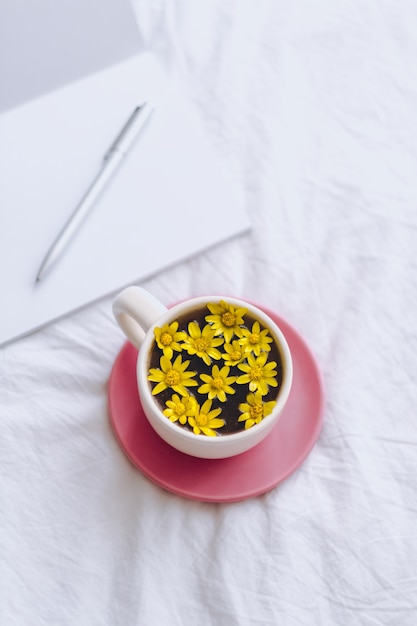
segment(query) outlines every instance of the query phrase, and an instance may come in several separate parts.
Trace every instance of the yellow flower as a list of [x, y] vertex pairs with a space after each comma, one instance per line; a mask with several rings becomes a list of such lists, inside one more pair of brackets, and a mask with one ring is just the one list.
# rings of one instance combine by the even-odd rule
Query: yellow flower
[[244, 351], [240, 344], [240, 340], [235, 340], [230, 343], [225, 343], [224, 348], [226, 352], [222, 354], [224, 361], [225, 365], [234, 366], [241, 362], [245, 355]]
[[246, 352], [252, 352], [258, 357], [262, 351], [268, 352], [271, 348], [269, 344], [273, 342], [273, 340], [269, 335], [268, 329], [261, 330], [259, 322], [255, 321], [251, 330], [244, 328], [242, 329], [243, 337], [239, 341], [240, 345], [244, 348]]
[[236, 381], [236, 377], [234, 376], [228, 377], [230, 367], [224, 365], [221, 369], [215, 364], [212, 369], [212, 375], [204, 374], [200, 374], [201, 380], [205, 383], [199, 387], [198, 392], [202, 394], [208, 394], [208, 399], [211, 400], [217, 397], [223, 403], [226, 399], [226, 393], [234, 394], [235, 390], [230, 385]]
[[179, 421], [183, 425], [187, 423], [187, 419], [195, 413], [197, 405], [195, 398], [189, 395], [181, 396], [181, 397], [177, 394], [172, 394], [171, 400], [167, 400], [166, 403], [167, 408], [162, 412], [171, 422]]
[[205, 317], [206, 322], [211, 323], [216, 335], [224, 334], [225, 339], [227, 343], [231, 342], [233, 335], [240, 337], [242, 337], [242, 330], [240, 327], [244, 322], [243, 317], [247, 311], [247, 309], [234, 307], [233, 305], [221, 300], [218, 304], [214, 303], [208, 303], [207, 306], [212, 314]]
[[263, 402], [261, 392], [259, 389], [254, 393], [247, 394], [246, 403], [242, 403], [239, 405], [239, 409], [242, 413], [238, 420], [240, 422], [245, 421], [245, 430], [261, 422], [263, 418], [270, 414], [276, 404], [276, 401]]
[[267, 353], [263, 352], [260, 356], [255, 357], [249, 353], [247, 357], [247, 363], [239, 363], [238, 368], [245, 373], [237, 378], [236, 382], [239, 384], [249, 384], [249, 390], [253, 392], [259, 389], [262, 395], [266, 395], [268, 392], [268, 386], [274, 387], [278, 387], [277, 375], [277, 371], [274, 369], [277, 365], [275, 361], [271, 361], [267, 363]]
[[170, 324], [163, 325], [162, 328], [156, 327], [154, 330], [155, 339], [158, 346], [163, 352], [164, 355], [170, 359], [172, 358], [174, 350], [181, 352], [182, 348], [179, 342], [183, 340], [185, 336], [185, 332], [178, 332], [179, 322], [175, 321]]
[[201, 407], [197, 406], [194, 416], [188, 418], [188, 422], [193, 429], [194, 434], [198, 434], [202, 433], [208, 436], [216, 436], [216, 433], [214, 429], [221, 428], [225, 424], [224, 420], [218, 418], [218, 416], [221, 412], [221, 408], [211, 410], [212, 401], [207, 399]]
[[185, 335], [183, 347], [191, 356], [197, 354], [198, 357], [202, 358], [207, 365], [210, 365], [212, 358], [217, 360], [221, 358], [221, 354], [217, 347], [223, 343], [223, 338], [214, 338], [215, 332], [209, 324], [204, 327], [202, 331], [197, 323], [193, 321], [188, 324], [188, 328], [189, 336]]
[[185, 371], [190, 363], [189, 360], [182, 362], [182, 358], [179, 354], [173, 364], [170, 359], [164, 355], [160, 357], [160, 363], [161, 369], [153, 368], [149, 370], [148, 380], [159, 383], [152, 389], [152, 395], [155, 395], [168, 388], [172, 388], [176, 392], [183, 396], [187, 395], [186, 386], [196, 386], [198, 382], [190, 379], [196, 376], [196, 372], [189, 371]]

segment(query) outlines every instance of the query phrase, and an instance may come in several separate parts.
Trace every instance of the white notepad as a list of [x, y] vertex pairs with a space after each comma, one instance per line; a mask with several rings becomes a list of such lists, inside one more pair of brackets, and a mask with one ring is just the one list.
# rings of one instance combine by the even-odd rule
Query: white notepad
[[[140, 281], [171, 265], [249, 228], [249, 220], [218, 165], [194, 109], [184, 96], [174, 78], [166, 76], [153, 55], [130, 50], [125, 58], [115, 55], [117, 61], [46, 92], [6, 110], [0, 116], [0, 169], [2, 178], [0, 190], [0, 287], [3, 302], [0, 327], [0, 345], [13, 340], [131, 283]], [[152, 117], [131, 151], [58, 263], [40, 283], [35, 284], [36, 274], [44, 255], [101, 166], [104, 154], [133, 109], [143, 101], [150, 101], [156, 106]]]

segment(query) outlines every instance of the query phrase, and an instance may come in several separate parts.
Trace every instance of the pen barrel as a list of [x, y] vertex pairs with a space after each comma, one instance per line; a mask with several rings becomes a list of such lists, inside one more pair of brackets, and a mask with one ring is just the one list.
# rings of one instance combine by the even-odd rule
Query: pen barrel
[[124, 155], [118, 152], [112, 152], [106, 162], [106, 167], [102, 169], [80, 201], [68, 220], [63, 227], [54, 243], [49, 250], [38, 272], [37, 279], [38, 281], [45, 272], [61, 255], [71, 239], [74, 235], [89, 212], [118, 166]]
[[71, 216], [62, 230], [63, 243], [70, 239], [85, 217], [99, 197], [115, 172], [124, 156], [124, 153], [117, 151], [113, 151], [107, 155], [106, 165], [96, 177], [85, 194], [81, 199]]

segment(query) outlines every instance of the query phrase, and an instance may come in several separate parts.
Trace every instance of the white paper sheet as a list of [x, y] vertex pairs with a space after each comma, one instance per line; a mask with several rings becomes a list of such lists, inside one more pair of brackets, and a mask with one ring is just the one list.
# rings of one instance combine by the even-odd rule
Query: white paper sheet
[[[247, 216], [233, 195], [207, 142], [195, 111], [181, 93], [174, 79], [166, 76], [152, 55], [141, 54], [8, 112], [0, 117], [0, 162], [3, 180], [0, 190], [0, 290], [8, 306], [3, 310], [0, 328], [0, 344], [22, 335], [128, 284], [137, 281], [250, 227]], [[35, 284], [36, 273], [50, 245], [99, 170], [103, 156], [133, 109], [143, 101], [151, 101], [156, 107], [151, 119], [76, 236], [57, 264], [39, 284]]]

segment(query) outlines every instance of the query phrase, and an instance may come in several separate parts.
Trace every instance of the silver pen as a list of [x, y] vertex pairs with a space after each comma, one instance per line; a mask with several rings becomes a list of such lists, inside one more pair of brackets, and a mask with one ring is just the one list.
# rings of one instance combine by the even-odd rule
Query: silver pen
[[36, 277], [36, 283], [41, 279], [57, 260], [79, 227], [82, 221], [94, 204], [125, 156], [128, 152], [140, 130], [143, 128], [153, 111], [153, 107], [149, 103], [145, 103], [140, 106], [136, 107], [109, 149], [104, 158], [102, 168], [60, 232], [44, 258]]

